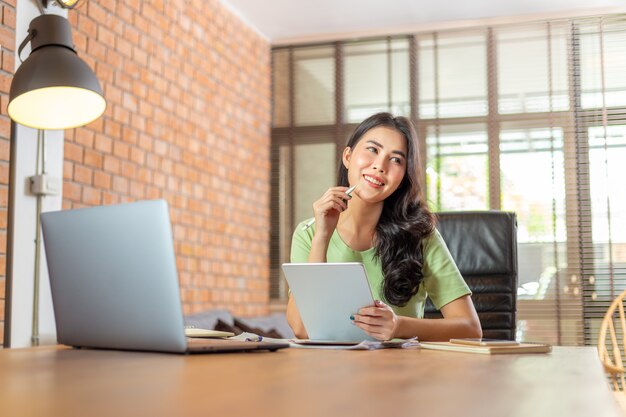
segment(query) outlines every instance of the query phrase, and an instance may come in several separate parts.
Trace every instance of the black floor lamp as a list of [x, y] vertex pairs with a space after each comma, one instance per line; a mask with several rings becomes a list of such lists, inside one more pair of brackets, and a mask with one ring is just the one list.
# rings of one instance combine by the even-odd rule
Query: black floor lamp
[[[45, 14], [45, 9], [48, 5], [48, 0], [34, 0], [42, 14], [30, 22], [27, 36], [18, 49], [18, 58], [27, 43], [31, 44], [31, 53], [16, 71], [11, 84], [8, 108], [8, 112], [11, 119], [9, 186], [9, 198], [7, 223], [6, 284], [4, 347], [11, 347], [11, 314], [13, 275], [14, 211], [13, 203], [15, 191], [13, 185], [16, 178], [15, 161], [17, 152], [13, 142], [17, 139], [15, 122], [38, 130], [38, 151], [45, 152], [44, 130], [62, 130], [78, 127], [89, 123], [100, 117], [104, 112], [106, 104], [102, 90], [95, 74], [77, 55], [72, 40], [70, 23], [63, 17], [52, 14]], [[38, 199], [37, 210], [37, 227], [34, 287], [33, 344], [38, 344], [38, 330], [39, 276], [38, 269], [40, 244], [39, 231], [39, 216], [41, 208], [41, 198], [47, 194], [44, 167], [42, 173], [37, 172], [38, 182], [33, 181], [31, 189]], [[65, 8], [71, 8], [77, 5], [80, 0], [57, 0], [56, 4]]]

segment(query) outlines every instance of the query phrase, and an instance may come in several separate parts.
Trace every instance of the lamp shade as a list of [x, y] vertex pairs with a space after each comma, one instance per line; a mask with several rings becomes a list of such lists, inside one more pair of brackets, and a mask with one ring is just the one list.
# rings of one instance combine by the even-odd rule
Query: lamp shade
[[32, 53], [20, 66], [14, 75], [10, 90], [8, 109], [9, 116], [16, 122], [29, 127], [40, 129], [68, 129], [84, 125], [95, 120], [103, 114], [106, 104], [101, 87], [93, 71], [77, 55], [72, 45], [70, 24], [65, 18], [55, 15], [42, 15], [32, 20], [29, 30]]
[[[70, 9], [75, 7], [80, 1], [81, 0], [56, 0], [56, 4], [61, 7], [63, 8]], [[43, 3], [44, 7], [47, 7], [49, 2], [48, 0], [43, 0]]]

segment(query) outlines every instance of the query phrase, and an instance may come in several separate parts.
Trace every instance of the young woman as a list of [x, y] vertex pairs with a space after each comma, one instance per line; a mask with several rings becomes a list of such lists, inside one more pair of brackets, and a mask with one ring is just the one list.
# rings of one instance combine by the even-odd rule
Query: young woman
[[[409, 120], [403, 117], [394, 117], [388, 113], [380, 113], [367, 118], [355, 129], [344, 150], [338, 176], [338, 186], [330, 188], [313, 204], [315, 223], [304, 231], [305, 221], [297, 227], [293, 236], [291, 254], [291, 262], [360, 262], [364, 264], [376, 303], [372, 306], [364, 306], [356, 315], [345, 318], [379, 340], [416, 337], [420, 340], [447, 340], [451, 338], [481, 337], [482, 331], [468, 288], [435, 226], [435, 221], [422, 198], [418, 177], [420, 164], [416, 136]], [[287, 319], [297, 337], [306, 339], [307, 335], [294, 301], [290, 295], [287, 310]], [[422, 319], [427, 295], [442, 312], [444, 319]], [[347, 188], [357, 185], [351, 195], [346, 194]]]

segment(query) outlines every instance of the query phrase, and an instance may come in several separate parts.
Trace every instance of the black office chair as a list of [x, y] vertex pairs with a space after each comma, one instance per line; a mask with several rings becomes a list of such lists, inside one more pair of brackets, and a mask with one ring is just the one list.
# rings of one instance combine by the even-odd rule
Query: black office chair
[[[448, 247], [462, 275], [473, 293], [472, 299], [480, 320], [483, 331], [483, 337], [514, 340], [516, 331], [516, 301], [518, 277], [516, 224], [516, 213], [496, 211], [472, 211], [470, 212], [453, 212], [437, 213], [438, 221], [437, 227]], [[425, 312], [425, 318], [441, 318], [441, 314], [428, 299]]]

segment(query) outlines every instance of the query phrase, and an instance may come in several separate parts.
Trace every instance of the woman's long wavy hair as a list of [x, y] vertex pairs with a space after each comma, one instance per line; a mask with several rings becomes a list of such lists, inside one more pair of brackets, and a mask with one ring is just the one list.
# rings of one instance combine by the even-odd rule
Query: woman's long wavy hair
[[[420, 185], [420, 167], [417, 138], [411, 122], [406, 117], [395, 117], [389, 113], [378, 113], [369, 117], [359, 124], [349, 139], [346, 146], [353, 149], [367, 131], [376, 127], [383, 126], [397, 130], [405, 137], [407, 145], [407, 162], [405, 175], [398, 189], [383, 202], [383, 209], [376, 230], [375, 243], [376, 255], [382, 266], [383, 275], [382, 292], [386, 302], [398, 306], [404, 306], [416, 294], [423, 279], [423, 262], [422, 239], [432, 233], [435, 227], [435, 219], [424, 202]], [[340, 160], [337, 183], [342, 186], [348, 186], [348, 170]]]

